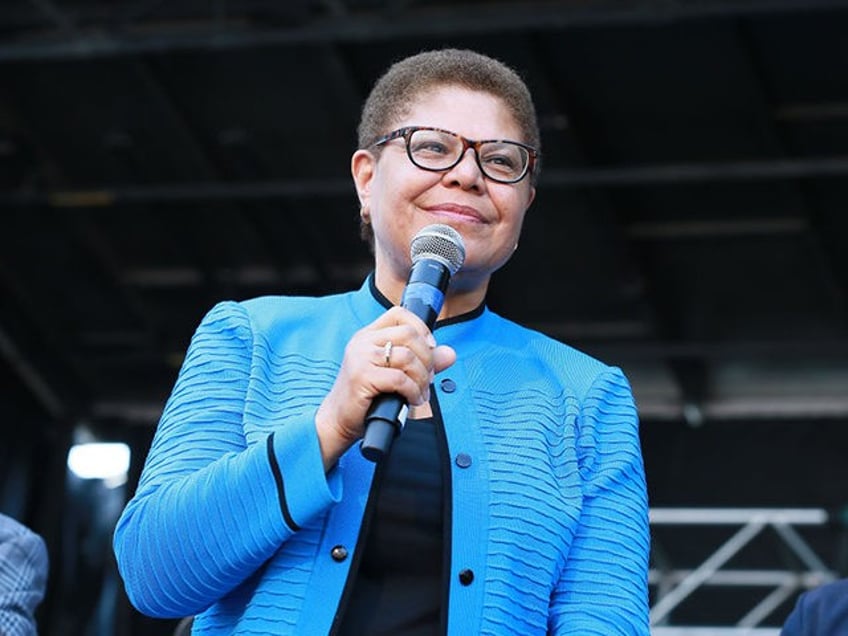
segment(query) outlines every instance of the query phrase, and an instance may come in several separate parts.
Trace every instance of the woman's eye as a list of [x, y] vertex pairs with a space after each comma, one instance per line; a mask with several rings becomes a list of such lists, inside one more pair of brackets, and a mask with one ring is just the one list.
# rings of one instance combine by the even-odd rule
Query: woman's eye
[[517, 166], [517, 162], [515, 158], [508, 155], [498, 154], [493, 155], [488, 155], [484, 158], [484, 162], [488, 165], [490, 165], [509, 169], [513, 169]]
[[442, 154], [448, 154], [448, 148], [445, 144], [435, 141], [423, 141], [421, 142], [417, 142], [412, 149], [413, 153]]

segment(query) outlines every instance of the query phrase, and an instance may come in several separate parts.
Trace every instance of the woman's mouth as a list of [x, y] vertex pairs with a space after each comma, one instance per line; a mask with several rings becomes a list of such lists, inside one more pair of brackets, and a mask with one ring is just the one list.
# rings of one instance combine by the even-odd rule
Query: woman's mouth
[[461, 222], [484, 223], [485, 220], [478, 210], [472, 207], [453, 203], [441, 203], [434, 205], [425, 207], [424, 210], [433, 215], [448, 217]]

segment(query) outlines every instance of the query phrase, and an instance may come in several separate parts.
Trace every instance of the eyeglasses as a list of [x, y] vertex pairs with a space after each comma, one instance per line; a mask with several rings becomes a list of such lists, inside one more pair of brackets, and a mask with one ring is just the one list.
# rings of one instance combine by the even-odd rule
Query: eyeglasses
[[527, 174], [532, 172], [539, 153], [532, 147], [518, 142], [505, 140], [491, 140], [473, 141], [446, 130], [429, 127], [412, 126], [399, 129], [377, 139], [372, 145], [378, 146], [398, 138], [404, 138], [408, 157], [413, 164], [421, 169], [436, 172], [449, 170], [458, 165], [469, 148], [474, 148], [476, 161], [483, 175], [495, 182], [510, 184], [521, 181]]

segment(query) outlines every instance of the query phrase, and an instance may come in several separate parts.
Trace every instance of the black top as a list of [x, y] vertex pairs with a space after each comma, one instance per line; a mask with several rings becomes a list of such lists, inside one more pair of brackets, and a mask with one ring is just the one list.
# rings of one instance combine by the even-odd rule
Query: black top
[[346, 612], [338, 635], [343, 636], [431, 636], [439, 633], [443, 600], [442, 581], [443, 551], [443, 491], [435, 424], [433, 418], [408, 420], [401, 435], [395, 440], [385, 465], [375, 510]]

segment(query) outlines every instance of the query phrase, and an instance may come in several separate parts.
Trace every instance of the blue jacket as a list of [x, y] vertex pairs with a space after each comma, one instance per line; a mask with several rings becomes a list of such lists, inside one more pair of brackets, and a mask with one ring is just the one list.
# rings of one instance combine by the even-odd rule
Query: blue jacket
[[[118, 523], [113, 543], [127, 593], [138, 610], [158, 618], [199, 614], [194, 629], [201, 634], [329, 634], [354, 558], [374, 468], [354, 445], [328, 474], [324, 473], [312, 417], [333, 383], [350, 336], [385, 311], [387, 303], [368, 281], [359, 291], [321, 298], [269, 297], [219, 304], [208, 313], [196, 331], [154, 437], [137, 490]], [[446, 517], [448, 634], [648, 634], [648, 509], [636, 414], [629, 386], [622, 373], [556, 341], [483, 310], [436, 326], [436, 339], [457, 349], [458, 362], [435, 377], [432, 406], [443, 418], [448, 456], [450, 514]]]

